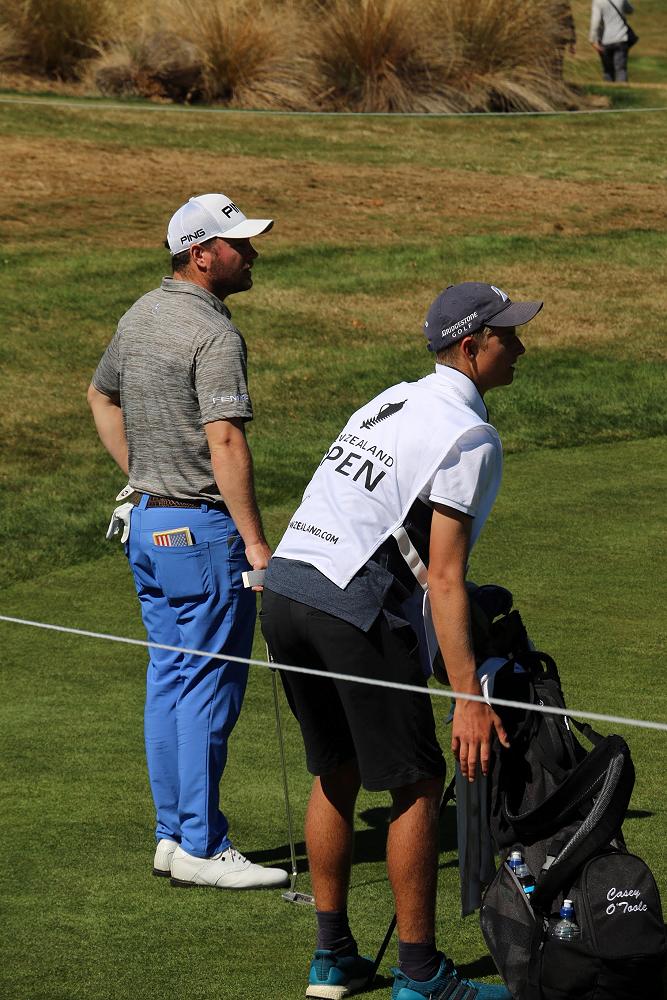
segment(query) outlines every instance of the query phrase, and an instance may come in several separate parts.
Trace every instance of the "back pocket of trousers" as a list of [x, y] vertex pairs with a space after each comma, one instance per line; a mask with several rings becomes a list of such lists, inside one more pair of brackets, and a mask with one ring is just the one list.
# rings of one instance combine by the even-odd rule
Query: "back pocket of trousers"
[[168, 600], [196, 599], [209, 596], [213, 589], [209, 543], [205, 542], [197, 545], [180, 548], [171, 547], [151, 546], [151, 559], [158, 584]]

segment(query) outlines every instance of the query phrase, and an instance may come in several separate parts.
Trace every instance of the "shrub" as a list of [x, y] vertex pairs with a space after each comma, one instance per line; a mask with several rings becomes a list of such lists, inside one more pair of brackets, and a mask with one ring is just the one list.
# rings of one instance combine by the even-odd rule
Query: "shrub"
[[90, 74], [99, 91], [106, 96], [130, 97], [135, 96], [167, 98], [179, 102], [195, 101], [203, 93], [204, 65], [203, 57], [196, 47], [172, 32], [161, 30], [148, 34], [138, 33], [128, 42], [116, 42], [105, 49], [90, 68]]
[[293, 3], [272, 4], [242, 0], [210, 0], [205, 5], [192, 0], [163, 0], [152, 10], [147, 10], [142, 22], [135, 25], [124, 40], [117, 41], [112, 50], [103, 53], [94, 68], [95, 81], [102, 92], [155, 94], [181, 101], [203, 100], [221, 102], [229, 106], [263, 109], [277, 108], [299, 110], [312, 107], [312, 69], [303, 53], [304, 40], [309, 36], [299, 10]]
[[321, 80], [320, 102], [334, 110], [373, 111], [423, 111], [446, 110], [455, 107], [454, 96], [450, 95], [447, 80], [451, 54], [431, 33], [432, 10], [421, 0], [331, 0], [319, 5], [315, 56]]
[[573, 104], [574, 95], [563, 83], [560, 73], [555, 40], [559, 35], [560, 0], [450, 0], [441, 6], [442, 19], [434, 28], [451, 52], [451, 82], [456, 86], [462, 105], [471, 110], [531, 110], [546, 111]]
[[205, 67], [205, 94], [208, 99], [221, 100], [232, 106], [255, 108], [278, 108], [300, 110], [312, 106], [312, 71], [303, 49], [308, 49], [308, 31], [298, 7], [291, 3], [263, 3], [252, 0], [211, 0], [206, 6], [193, 0], [178, 0], [178, 5], [186, 21], [179, 26], [182, 33], [204, 53]]
[[10, 64], [9, 65], [17, 64], [20, 60], [23, 53], [21, 42], [16, 32], [9, 24], [0, 22], [0, 65]]
[[111, 0], [0, 0], [0, 27], [13, 34], [17, 61], [22, 67], [50, 77], [73, 79], [79, 77], [84, 62], [95, 54], [98, 43], [112, 32], [115, 12]]
[[330, 0], [319, 4], [316, 57], [322, 83], [322, 102], [336, 110], [378, 111], [527, 110], [546, 110], [572, 103], [573, 95], [557, 77], [554, 42], [559, 0], [398, 0]]

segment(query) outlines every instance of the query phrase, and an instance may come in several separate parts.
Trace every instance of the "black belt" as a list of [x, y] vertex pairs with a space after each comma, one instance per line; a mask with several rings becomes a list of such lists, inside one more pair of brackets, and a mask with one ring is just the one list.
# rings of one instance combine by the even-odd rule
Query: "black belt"
[[199, 501], [189, 501], [173, 498], [150, 495], [146, 503], [146, 509], [161, 508], [200, 509], [203, 504], [215, 509], [227, 512], [226, 505], [221, 501], [211, 501], [203, 498]]

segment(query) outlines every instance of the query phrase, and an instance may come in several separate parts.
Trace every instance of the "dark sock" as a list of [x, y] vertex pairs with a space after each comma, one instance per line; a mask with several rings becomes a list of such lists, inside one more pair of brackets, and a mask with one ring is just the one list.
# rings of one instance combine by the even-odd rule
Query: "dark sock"
[[357, 945], [349, 927], [347, 911], [316, 911], [317, 923], [317, 949], [329, 950], [340, 956], [354, 955], [358, 953]]
[[317, 922], [317, 947], [331, 951], [340, 956], [357, 954], [357, 943], [353, 938], [347, 918], [347, 910], [316, 910]]
[[434, 978], [438, 972], [443, 958], [442, 953], [438, 952], [433, 941], [425, 943], [414, 943], [404, 942], [399, 939], [398, 946], [398, 962], [400, 970], [409, 978], [419, 982], [424, 982]]

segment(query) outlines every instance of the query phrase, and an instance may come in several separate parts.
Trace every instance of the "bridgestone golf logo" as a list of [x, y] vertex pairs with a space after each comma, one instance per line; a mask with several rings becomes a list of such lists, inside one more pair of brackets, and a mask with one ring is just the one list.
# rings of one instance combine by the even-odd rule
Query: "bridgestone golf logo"
[[441, 332], [441, 337], [445, 337], [470, 324], [478, 315], [477, 311], [473, 312], [461, 320], [447, 328], [443, 329]]
[[320, 528], [314, 525], [298, 521], [289, 521], [289, 528], [293, 530], [306, 532], [334, 545], [338, 542], [339, 538], [331, 533], [324, 531]]
[[607, 894], [607, 899], [609, 903], [606, 909], [607, 916], [614, 914], [617, 910], [624, 914], [647, 911], [647, 905], [642, 901], [640, 890], [634, 889], [617, 889], [614, 887], [609, 890]]

